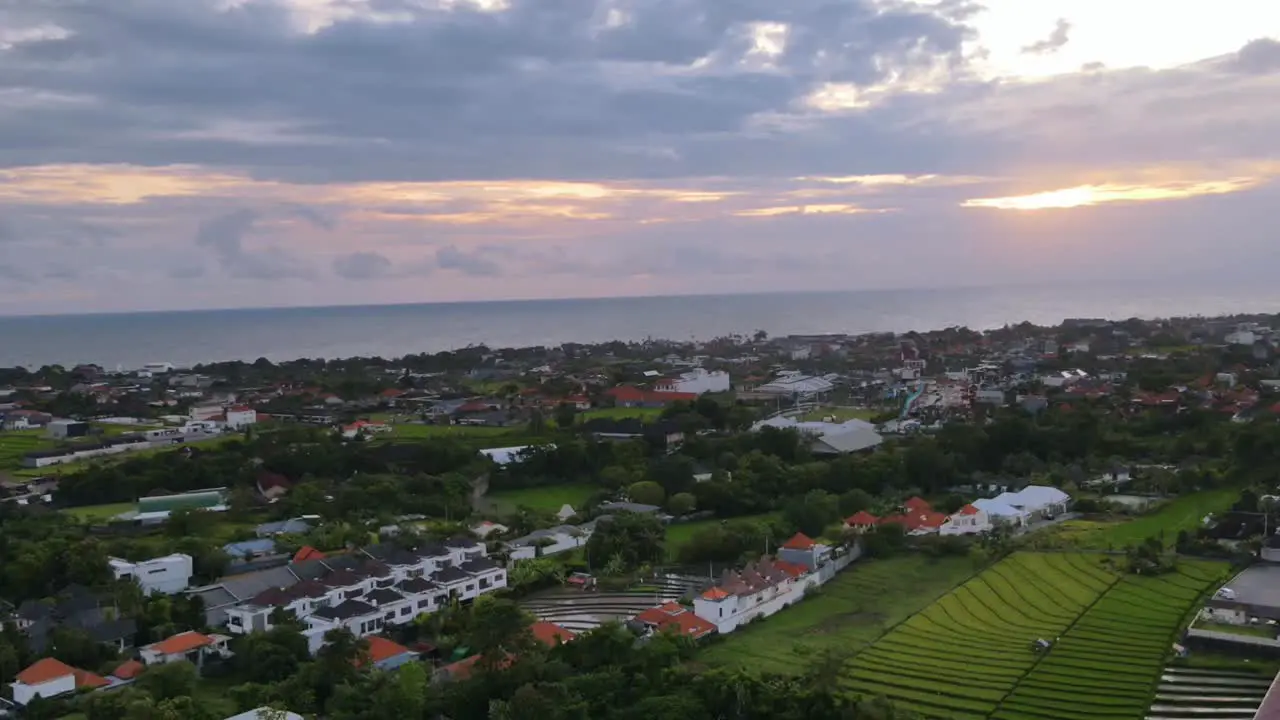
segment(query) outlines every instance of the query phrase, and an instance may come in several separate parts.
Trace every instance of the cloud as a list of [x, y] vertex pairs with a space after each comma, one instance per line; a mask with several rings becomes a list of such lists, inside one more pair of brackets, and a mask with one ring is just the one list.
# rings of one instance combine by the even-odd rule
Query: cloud
[[381, 253], [364, 251], [352, 253], [335, 258], [332, 263], [332, 267], [335, 274], [346, 279], [372, 279], [389, 276], [393, 270], [393, 263]]
[[499, 276], [504, 272], [501, 265], [486, 254], [484, 249], [468, 251], [462, 250], [452, 245], [448, 245], [437, 249], [435, 256], [436, 264], [442, 270], [450, 270], [459, 272], [465, 275], [480, 277], [488, 277]]
[[0, 279], [5, 279], [15, 282], [26, 283], [31, 281], [31, 275], [20, 268], [10, 264], [4, 264], [0, 263]]
[[1070, 39], [1072, 24], [1063, 17], [1056, 21], [1055, 28], [1048, 37], [1022, 48], [1022, 54], [1042, 55], [1054, 53], [1066, 46]]
[[301, 205], [296, 205], [291, 208], [292, 212], [298, 217], [304, 220], [317, 228], [325, 230], [333, 230], [337, 225], [336, 220], [326, 214], [309, 207]]
[[1253, 74], [1265, 74], [1280, 71], [1280, 41], [1269, 38], [1259, 38], [1248, 43], [1238, 51], [1228, 64], [1237, 71]]
[[210, 250], [223, 270], [233, 278], [257, 280], [273, 280], [310, 277], [310, 272], [299, 260], [273, 246], [260, 251], [245, 250], [244, 241], [261, 217], [257, 212], [247, 209], [238, 209], [201, 222], [195, 237], [196, 246]]

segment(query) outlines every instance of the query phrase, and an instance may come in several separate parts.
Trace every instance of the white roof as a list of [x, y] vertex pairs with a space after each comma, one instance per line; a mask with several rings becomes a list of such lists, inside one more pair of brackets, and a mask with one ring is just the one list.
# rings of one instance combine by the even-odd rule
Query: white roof
[[798, 375], [793, 376], [781, 376], [757, 388], [759, 392], [782, 394], [798, 393], [803, 394], [808, 394], [831, 391], [834, 387], [831, 382], [823, 378]]
[[1054, 504], [1063, 503], [1071, 499], [1068, 494], [1056, 488], [1045, 486], [1031, 485], [1015, 493], [1003, 493], [994, 499], [1023, 509], [1040, 509]]
[[[262, 707], [226, 718], [225, 720], [264, 720], [269, 717], [270, 708]], [[293, 712], [285, 711], [284, 720], [304, 720], [302, 716]]]
[[979, 499], [972, 502], [973, 506], [993, 516], [1002, 517], [1017, 517], [1025, 515], [1026, 513], [1002, 501], [998, 497], [994, 499]]
[[756, 423], [753, 429], [758, 430], [763, 427], [771, 427], [779, 429], [788, 429], [793, 428], [802, 432], [811, 433], [821, 437], [828, 435], [842, 434], [857, 431], [867, 432], [865, 431], [876, 432], [876, 425], [860, 419], [851, 419], [841, 423], [831, 423], [819, 421], [810, 421], [800, 422], [791, 417], [779, 416]]
[[[527, 445], [523, 446], [483, 449], [478, 451], [499, 465], [505, 465], [517, 460], [521, 452], [533, 447], [545, 447], [541, 446]], [[554, 448], [554, 445], [547, 445], [548, 448]]]

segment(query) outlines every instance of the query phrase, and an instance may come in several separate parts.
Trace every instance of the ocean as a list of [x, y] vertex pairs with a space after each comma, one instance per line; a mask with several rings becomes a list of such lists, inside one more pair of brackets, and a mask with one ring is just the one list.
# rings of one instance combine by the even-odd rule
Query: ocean
[[149, 362], [170, 362], [182, 367], [210, 361], [368, 356], [393, 357], [411, 353], [440, 351], [478, 344], [501, 347], [658, 338], [678, 340], [699, 339], [764, 330], [771, 335], [926, 330], [962, 325], [981, 330], [1024, 321], [1054, 325], [1069, 317], [1150, 318], [1186, 315], [1280, 312], [1280, 286], [1208, 288], [1182, 282], [1058, 284], [973, 288], [441, 303], [402, 305], [0, 317], [0, 367], [96, 362], [107, 368], [135, 369]]

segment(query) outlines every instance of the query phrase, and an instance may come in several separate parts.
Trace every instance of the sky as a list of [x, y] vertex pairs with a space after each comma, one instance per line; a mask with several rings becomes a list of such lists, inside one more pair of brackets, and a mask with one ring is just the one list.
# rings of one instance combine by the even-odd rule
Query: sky
[[0, 4], [0, 314], [21, 314], [531, 298], [893, 288], [1126, 279], [1271, 277], [1280, 266], [1276, 222], [1280, 182], [1280, 3], [1269, 0], [787, 0], [26, 0]]

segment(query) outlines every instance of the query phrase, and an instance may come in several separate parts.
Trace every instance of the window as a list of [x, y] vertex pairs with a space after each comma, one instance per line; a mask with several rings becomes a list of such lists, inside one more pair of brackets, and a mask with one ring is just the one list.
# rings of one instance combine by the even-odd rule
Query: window
[[429, 608], [430, 603], [430, 599], [423, 599], [418, 601], [416, 607], [420, 610]]
[[401, 608], [400, 613], [399, 611], [400, 616], [407, 616], [412, 612], [412, 608], [408, 606], [404, 606], [406, 607]]
[[491, 588], [491, 583], [486, 579], [482, 579], [479, 583], [479, 587], [483, 590]]
[[393, 611], [386, 614], [383, 618], [384, 621], [393, 621], [397, 614]]
[[475, 589], [475, 584], [473, 583], [474, 584], [469, 584], [465, 586], [464, 590], [468, 592], [474, 591]]
[[152, 575], [159, 574], [167, 572], [167, 568], [161, 568], [149, 570], [147, 572], [148, 575]]

